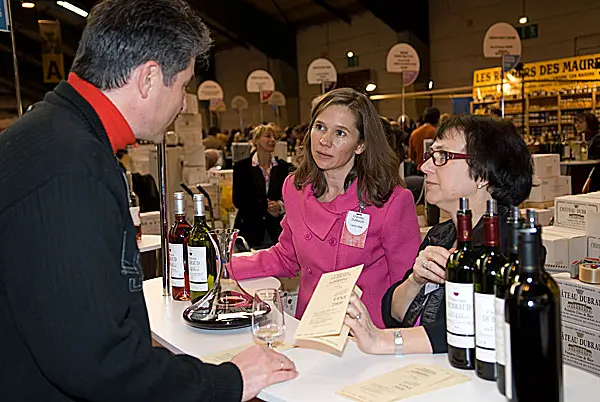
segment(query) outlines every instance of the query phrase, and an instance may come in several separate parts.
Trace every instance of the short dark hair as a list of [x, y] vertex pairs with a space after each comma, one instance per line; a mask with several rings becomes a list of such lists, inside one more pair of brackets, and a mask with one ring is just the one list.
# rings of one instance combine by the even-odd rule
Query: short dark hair
[[312, 155], [311, 148], [311, 137], [310, 133], [317, 118], [323, 111], [331, 106], [343, 106], [348, 108], [354, 116], [355, 124], [359, 134], [359, 142], [365, 145], [364, 151], [355, 157], [354, 165], [345, 179], [344, 186], [346, 190], [354, 180], [358, 180], [358, 200], [366, 204], [381, 207], [389, 198], [397, 185], [402, 184], [399, 174], [399, 162], [394, 152], [387, 142], [381, 120], [374, 106], [367, 96], [350, 88], [337, 88], [323, 95], [314, 102], [311, 113], [311, 122], [306, 132], [303, 143], [303, 156], [302, 161], [294, 176], [294, 186], [299, 190], [312, 184], [314, 193], [317, 198], [323, 195], [327, 189], [327, 184], [324, 173], [317, 165]]
[[424, 123], [428, 123], [433, 125], [437, 125], [440, 119], [440, 110], [435, 107], [429, 107], [425, 110], [423, 118]]
[[574, 120], [584, 122], [586, 123], [586, 127], [588, 132], [598, 133], [599, 129], [599, 124], [598, 119], [594, 114], [587, 112], [583, 113], [580, 113], [575, 116]]
[[90, 13], [77, 50], [71, 71], [102, 90], [118, 89], [126, 84], [134, 69], [149, 61], [155, 61], [161, 66], [164, 84], [170, 87], [174, 82], [176, 75], [187, 68], [192, 58], [201, 58], [200, 63], [207, 63], [209, 50], [212, 42], [208, 29], [186, 1], [182, 0], [103, 0], [94, 6]]
[[519, 205], [528, 198], [532, 185], [533, 165], [531, 155], [524, 141], [517, 132], [513, 123], [503, 120], [486, 116], [460, 115], [450, 117], [442, 123], [436, 132], [435, 140], [464, 134], [466, 142], [466, 153], [471, 157], [467, 161], [471, 178], [475, 180], [482, 179], [488, 181], [488, 190], [493, 198], [500, 204], [508, 206]]

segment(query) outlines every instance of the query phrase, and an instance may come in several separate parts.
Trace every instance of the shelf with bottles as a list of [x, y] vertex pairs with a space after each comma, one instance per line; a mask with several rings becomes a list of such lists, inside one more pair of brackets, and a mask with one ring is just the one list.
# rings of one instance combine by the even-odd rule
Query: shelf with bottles
[[523, 125], [523, 117], [521, 114], [507, 115], [505, 113], [505, 119], [510, 121], [517, 127], [522, 127]]
[[550, 125], [558, 124], [559, 120], [557, 111], [547, 111], [543, 112], [533, 111], [529, 111], [529, 117], [528, 121], [529, 125], [539, 125], [552, 124]]
[[505, 115], [518, 114], [522, 114], [522, 107], [520, 103], [512, 103], [506, 104], [505, 102]]
[[567, 125], [562, 127], [562, 132], [568, 136], [568, 137], [572, 137], [575, 136], [576, 132], [575, 127], [571, 125]]
[[593, 97], [589, 94], [584, 94], [587, 96], [573, 97], [565, 96], [561, 96], [560, 101], [560, 110], [576, 110], [593, 109]]
[[491, 113], [491, 110], [496, 108], [500, 108], [500, 103], [496, 100], [494, 101], [472, 102], [471, 103], [471, 112], [472, 114], [481, 115], [487, 115]]
[[561, 114], [561, 124], [574, 124], [574, 120], [576, 115], [580, 113], [579, 111], [573, 110], [568, 110], [570, 111], [566, 111]]

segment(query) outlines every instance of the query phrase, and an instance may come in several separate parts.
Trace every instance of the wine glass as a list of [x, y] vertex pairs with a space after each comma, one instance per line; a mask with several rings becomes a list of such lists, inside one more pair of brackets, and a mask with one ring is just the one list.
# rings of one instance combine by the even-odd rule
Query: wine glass
[[280, 295], [278, 289], [270, 288], [260, 289], [255, 291], [252, 310], [252, 332], [256, 338], [266, 343], [268, 348], [272, 349], [273, 343], [283, 336], [285, 329], [283, 307]]

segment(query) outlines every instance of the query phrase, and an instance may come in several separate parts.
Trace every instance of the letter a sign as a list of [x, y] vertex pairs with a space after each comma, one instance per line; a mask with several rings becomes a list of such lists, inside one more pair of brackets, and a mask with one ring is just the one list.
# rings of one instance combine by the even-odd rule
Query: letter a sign
[[63, 55], [62, 53], [42, 53], [42, 59], [44, 79], [44, 83], [58, 83], [65, 78]]

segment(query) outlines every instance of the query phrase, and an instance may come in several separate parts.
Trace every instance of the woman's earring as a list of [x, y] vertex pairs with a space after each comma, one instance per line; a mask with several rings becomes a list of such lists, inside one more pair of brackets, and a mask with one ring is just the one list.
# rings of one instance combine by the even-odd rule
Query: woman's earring
[[478, 189], [482, 189], [483, 187], [484, 186], [480, 183], [478, 183], [478, 187], [477, 185]]

